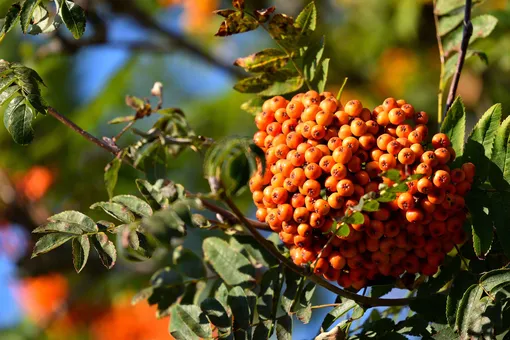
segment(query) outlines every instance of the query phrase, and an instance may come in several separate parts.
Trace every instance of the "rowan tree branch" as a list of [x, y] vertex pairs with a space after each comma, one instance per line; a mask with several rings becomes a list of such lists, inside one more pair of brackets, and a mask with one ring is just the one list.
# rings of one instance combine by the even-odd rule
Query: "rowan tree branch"
[[464, 11], [463, 32], [462, 40], [455, 72], [453, 78], [450, 88], [445, 108], [445, 116], [448, 111], [453, 103], [459, 82], [467, 51], [470, 39], [472, 35], [473, 29], [471, 21], [471, 16], [472, 0], [466, 0], [465, 5]]
[[441, 35], [440, 35], [439, 31], [439, 19], [438, 15], [436, 11], [436, 6], [437, 0], [434, 0], [433, 5], [433, 12], [435, 28], [436, 36], [438, 47], [440, 63], [440, 73], [438, 89], [438, 110], [437, 108], [438, 120], [439, 125], [442, 121], [443, 115], [443, 98], [445, 86], [446, 86], [444, 77], [445, 71], [445, 58]]

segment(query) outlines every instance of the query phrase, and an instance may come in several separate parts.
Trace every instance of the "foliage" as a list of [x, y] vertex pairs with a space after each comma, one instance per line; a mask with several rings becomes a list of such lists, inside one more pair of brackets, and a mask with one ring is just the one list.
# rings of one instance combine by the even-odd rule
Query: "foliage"
[[[268, 230], [265, 224], [252, 221], [240, 214], [231, 200], [246, 188], [251, 174], [259, 168], [265, 169], [264, 154], [252, 141], [244, 138], [228, 138], [217, 142], [194, 132], [182, 110], [175, 108], [163, 108], [162, 85], [157, 83], [150, 94], [159, 101], [155, 106], [149, 100], [126, 96], [126, 104], [136, 112], [132, 115], [114, 118], [110, 124], [126, 124], [117, 136], [98, 144], [116, 156], [105, 168], [104, 180], [109, 200], [94, 203], [90, 208], [106, 214], [115, 221], [95, 220], [81, 212], [70, 210], [49, 217], [48, 222], [32, 231], [42, 235], [34, 246], [33, 257], [49, 252], [70, 241], [74, 266], [78, 273], [86, 266], [92, 245], [105, 268], [112, 269], [119, 255], [131, 261], [146, 261], [154, 257], [159, 248], [172, 253], [169, 265], [155, 272], [148, 286], [133, 297], [133, 304], [145, 300], [157, 307], [157, 318], [171, 316], [169, 332], [176, 339], [223, 338], [268, 338], [276, 334], [277, 339], [291, 339], [293, 322], [308, 323], [314, 310], [325, 306], [314, 305], [313, 297], [318, 284], [332, 289], [310, 272], [316, 263], [309, 263], [307, 269], [295, 269], [283, 247], [257, 232], [257, 228]], [[510, 271], [507, 267], [510, 245], [506, 204], [510, 196], [510, 119], [503, 119], [502, 105], [496, 104], [485, 113], [466, 138], [466, 110], [459, 96], [450, 108], [440, 130], [449, 137], [459, 160], [453, 167], [470, 161], [478, 168], [473, 187], [466, 199], [469, 211], [465, 229], [473, 238], [462, 247], [452, 252], [438, 273], [430, 277], [405, 274], [394, 282], [373, 282], [370, 296], [333, 288], [340, 295], [323, 321], [317, 339], [340, 338], [404, 338], [409, 335], [431, 338], [504, 336], [510, 327]], [[233, 8], [216, 11], [224, 19], [216, 36], [224, 37], [261, 28], [267, 31], [278, 47], [266, 49], [235, 61], [235, 65], [252, 74], [237, 83], [233, 88], [242, 93], [254, 93], [257, 97], [242, 105], [247, 112], [259, 112], [265, 99], [278, 95], [289, 97], [309, 89], [324, 92], [330, 59], [324, 57], [325, 38], [314, 37], [317, 21], [317, 11], [314, 2], [309, 3], [295, 19], [277, 12], [274, 7], [250, 11], [242, 0], [232, 1]], [[36, 113], [58, 115], [54, 109], [48, 107], [41, 95], [42, 79], [34, 70], [16, 63], [0, 61], [0, 105], [7, 104], [4, 114], [6, 128], [18, 144], [29, 144], [33, 138], [32, 121]], [[52, 32], [62, 21], [78, 40], [85, 32], [85, 15], [82, 9], [71, 1], [56, 0], [57, 14], [51, 15], [43, 1], [27, 0], [15, 3], [7, 10], [1, 31], [3, 36], [19, 21], [23, 33], [35, 34]], [[399, 171], [391, 170], [381, 175], [395, 183], [381, 185], [379, 193], [368, 193], [327, 231], [332, 236], [349, 236], [350, 225], [364, 223], [363, 211], [377, 211], [381, 203], [394, 201], [399, 194], [408, 190], [408, 182], [419, 179], [416, 175], [401, 179]], [[444, 39], [442, 47], [446, 60], [440, 80], [444, 84], [453, 74], [455, 65], [450, 54], [459, 49], [462, 36], [463, 1], [438, 1], [434, 12], [439, 18], [438, 35]], [[212, 189], [207, 193], [193, 193], [164, 177], [169, 163], [188, 149], [203, 157], [204, 175]], [[145, 174], [146, 178], [135, 181], [141, 196], [114, 195], [119, 173], [126, 164]], [[481, 15], [472, 19], [475, 34], [470, 42], [489, 35], [498, 21], [490, 15]], [[409, 289], [411, 297], [398, 305], [380, 298], [394, 286]], [[199, 229], [207, 231], [200, 250], [194, 251], [182, 245], [188, 233]], [[141, 131], [132, 126], [152, 114], [158, 118], [148, 131]], [[121, 148], [117, 143], [128, 129], [138, 137], [137, 141]], [[477, 262], [492, 256], [498, 260], [486, 264], [485, 270], [477, 271], [473, 267]], [[403, 304], [410, 308], [407, 317], [397, 322], [392, 319], [404, 310]], [[355, 332], [350, 328], [364, 316], [368, 317]], [[391, 307], [382, 312], [367, 309], [378, 305]], [[478, 55], [486, 59], [481, 51], [468, 50], [467, 56]], [[212, 200], [223, 201], [232, 212], [216, 205]], [[216, 219], [204, 211], [216, 212]]]

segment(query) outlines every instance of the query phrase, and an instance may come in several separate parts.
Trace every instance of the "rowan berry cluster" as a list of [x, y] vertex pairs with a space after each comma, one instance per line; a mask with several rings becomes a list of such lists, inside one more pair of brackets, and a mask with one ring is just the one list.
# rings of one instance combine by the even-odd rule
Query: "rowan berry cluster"
[[[441, 133], [434, 135], [428, 144], [427, 112], [415, 111], [413, 105], [390, 97], [372, 111], [366, 108], [357, 100], [350, 100], [344, 106], [329, 92], [308, 91], [296, 95], [289, 101], [280, 96], [267, 100], [254, 120], [258, 129], [253, 138], [255, 143], [265, 151], [266, 171], [260, 169], [251, 179], [249, 184], [257, 209], [256, 218], [268, 224], [289, 248], [292, 259], [298, 265], [311, 264], [315, 273], [346, 287], [360, 288], [379, 276], [400, 276], [406, 272], [433, 275], [454, 246], [465, 241], [466, 235], [462, 228], [466, 217], [464, 196], [471, 187], [475, 171], [473, 164], [467, 163], [454, 170], [448, 166], [455, 158], [455, 153], [447, 136]], [[402, 180], [418, 173], [422, 178], [407, 181], [408, 190], [398, 194], [393, 201], [382, 203], [376, 212], [363, 212], [364, 223], [349, 225], [349, 236], [340, 236], [333, 232], [334, 221], [348, 215], [366, 193], [381, 194], [380, 190], [395, 185], [386, 175], [390, 169], [398, 170]]]

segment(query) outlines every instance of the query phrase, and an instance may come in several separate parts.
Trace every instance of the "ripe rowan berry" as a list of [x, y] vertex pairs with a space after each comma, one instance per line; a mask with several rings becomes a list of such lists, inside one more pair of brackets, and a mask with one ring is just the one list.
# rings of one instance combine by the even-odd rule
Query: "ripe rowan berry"
[[341, 270], [345, 267], [347, 260], [346, 262], [346, 258], [342, 257], [339, 252], [335, 251], [333, 251], [329, 254], [328, 259], [329, 263], [331, 267], [337, 270]]
[[433, 179], [433, 183], [436, 187], [440, 188], [444, 188], [450, 184], [450, 179], [451, 181], [450, 175], [449, 173], [443, 170], [437, 170], [434, 175]]
[[289, 117], [293, 119], [298, 119], [302, 116], [301, 115], [305, 108], [301, 101], [293, 100], [287, 104], [286, 111]]
[[364, 121], [363, 120], [359, 118], [354, 118], [356, 119], [353, 119], [350, 125], [351, 131], [354, 136], [359, 137], [363, 135], [367, 132], [368, 128]]
[[416, 156], [413, 151], [409, 148], [403, 148], [398, 154], [398, 159], [401, 164], [408, 165], [413, 164], [415, 160]]
[[280, 204], [277, 209], [277, 216], [280, 221], [290, 221], [293, 217], [293, 213], [294, 211], [291, 205], [289, 204]]
[[413, 208], [415, 203], [413, 195], [407, 192], [401, 193], [397, 200], [397, 203], [400, 209], [406, 211], [409, 209]]
[[344, 110], [349, 116], [353, 117], [355, 117], [359, 116], [363, 108], [362, 103], [358, 100], [351, 100], [347, 102], [344, 107]]
[[388, 117], [391, 124], [398, 125], [402, 124], [405, 120], [406, 119], [406, 115], [404, 111], [399, 108], [392, 108], [388, 113]]
[[326, 133], [326, 130], [324, 126], [320, 125], [316, 125], [312, 127], [311, 132], [311, 137], [315, 139], [316, 140], [320, 140], [325, 137]]
[[359, 148], [359, 142], [357, 138], [351, 136], [344, 139], [342, 143], [343, 146], [350, 148], [353, 154], [356, 153]]
[[286, 137], [286, 142], [287, 146], [291, 149], [297, 149], [298, 146], [302, 143], [303, 143], [303, 139], [302, 135], [301, 135], [296, 132], [292, 131], [293, 132], [289, 132]]
[[329, 268], [329, 262], [325, 259], [323, 258], [319, 258], [316, 263], [313, 270], [314, 270], [314, 273], [319, 274], [324, 274]]
[[420, 174], [425, 176], [426, 177], [431, 176], [432, 174], [432, 167], [429, 165], [425, 163], [420, 163], [416, 168], [414, 171], [415, 174]]
[[390, 142], [394, 140], [394, 137], [390, 136], [390, 135], [385, 133], [385, 134], [380, 135], [377, 139], [377, 147], [381, 150], [386, 151], [388, 146]]
[[442, 148], [446, 148], [452, 145], [447, 135], [443, 133], [436, 133], [432, 138], [432, 145], [434, 148], [435, 149]]
[[354, 185], [352, 181], [348, 179], [343, 179], [338, 182], [337, 187], [337, 191], [339, 195], [344, 197], [351, 196], [353, 195], [354, 191]]
[[450, 161], [451, 156], [449, 151], [445, 148], [439, 148], [435, 150], [434, 153], [435, 154], [439, 164], [445, 165], [446, 164]]
[[461, 167], [465, 174], [466, 180], [472, 183], [473, 179], [475, 175], [475, 166], [473, 163], [467, 162], [469, 163], [464, 163]]
[[390, 97], [386, 99], [383, 102], [382, 106], [385, 111], [389, 111], [393, 109], [398, 107], [398, 106], [397, 102], [395, 98]]
[[413, 130], [411, 126], [408, 124], [399, 124], [396, 129], [396, 133], [399, 138], [408, 138], [408, 137]]
[[305, 168], [304, 172], [306, 177], [313, 180], [318, 179], [322, 174], [322, 170], [320, 166], [316, 163], [309, 163]]
[[401, 144], [396, 140], [392, 140], [387, 146], [387, 152], [392, 155], [396, 157], [403, 148], [402, 144]]
[[414, 223], [419, 222], [423, 220], [424, 216], [423, 212], [420, 209], [416, 208], [411, 208], [406, 211], [406, 217], [407, 221]]
[[396, 160], [394, 156], [390, 154], [383, 154], [379, 159], [379, 166], [382, 171], [387, 171], [396, 167]]
[[431, 180], [430, 180], [426, 177], [422, 177], [422, 178], [418, 180], [417, 188], [420, 193], [424, 194], [428, 194], [434, 187], [434, 186]]

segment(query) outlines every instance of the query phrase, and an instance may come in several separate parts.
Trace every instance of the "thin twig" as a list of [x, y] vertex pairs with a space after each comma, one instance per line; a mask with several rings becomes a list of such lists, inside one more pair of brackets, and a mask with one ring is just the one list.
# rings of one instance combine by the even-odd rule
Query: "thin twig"
[[448, 111], [453, 103], [454, 99], [456, 93], [465, 59], [470, 39], [472, 35], [473, 29], [471, 21], [471, 14], [472, 0], [466, 0], [464, 13], [463, 32], [462, 40], [455, 72], [453, 78], [445, 108], [445, 113]]
[[438, 46], [440, 62], [440, 72], [438, 92], [438, 123], [440, 124], [442, 120], [443, 111], [442, 107], [443, 101], [443, 97], [445, 85], [444, 72], [445, 74], [445, 58], [441, 35], [439, 33], [439, 19], [436, 10], [436, 6], [437, 0], [434, 0], [433, 6], [434, 8], [433, 12], [436, 36]]
[[119, 148], [109, 144], [97, 138], [84, 130], [77, 125], [73, 122], [61, 114], [55, 109], [51, 107], [48, 107], [46, 112], [61, 122], [65, 125], [73, 130], [91, 142], [102, 148], [112, 154], [117, 155], [121, 151]]
[[309, 273], [304, 267], [298, 266], [292, 261], [283, 255], [274, 245], [274, 244], [263, 237], [256, 228], [254, 228], [235, 204], [228, 196], [221, 197], [237, 217], [250, 232], [256, 241], [262, 246], [274, 257], [282, 264], [297, 273], [305, 277], [313, 282], [338, 295], [354, 301], [365, 306], [397, 306], [408, 305], [414, 298], [382, 299], [363, 296], [344, 290], [319, 277], [319, 276]]

